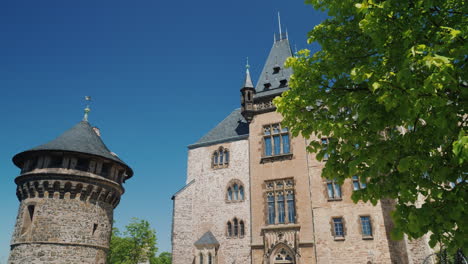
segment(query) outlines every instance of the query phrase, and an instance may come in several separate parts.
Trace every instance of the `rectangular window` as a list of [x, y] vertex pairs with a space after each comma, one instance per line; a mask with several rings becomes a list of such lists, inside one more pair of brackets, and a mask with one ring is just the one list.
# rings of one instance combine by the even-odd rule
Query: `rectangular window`
[[271, 141], [271, 137], [266, 137], [264, 138], [265, 144], [265, 156], [271, 156], [272, 154], [272, 148]]
[[[325, 146], [323, 148], [326, 152], [328, 148], [328, 139], [326, 138], [322, 138], [321, 140], [321, 144]], [[329, 154], [327, 153], [325, 153], [323, 157], [323, 161], [327, 161], [329, 157]]]
[[353, 176], [352, 178], [353, 184], [353, 188], [354, 190], [358, 190], [366, 188], [366, 184], [359, 181], [359, 177], [357, 176]]
[[278, 207], [278, 222], [282, 224], [285, 223], [285, 209], [284, 196], [282, 192], [278, 193], [277, 201]]
[[264, 131], [263, 135], [264, 139], [264, 156], [272, 156], [277, 155], [286, 154], [290, 153], [291, 149], [290, 142], [289, 132], [288, 128], [283, 128], [278, 124], [268, 125], [263, 127]]
[[332, 181], [328, 180], [327, 183], [327, 191], [329, 199], [333, 200], [336, 199], [341, 199], [342, 196], [341, 191], [341, 186], [334, 180]]
[[295, 223], [295, 208], [294, 195], [293, 191], [288, 191], [287, 196], [288, 214], [288, 219], [289, 223]]
[[268, 223], [271, 224], [275, 224], [275, 200], [274, 193], [268, 193]]
[[360, 217], [362, 230], [362, 235], [368, 237], [372, 236], [372, 229], [371, 225], [370, 218], [369, 216], [362, 216]]
[[340, 216], [340, 218], [333, 218], [333, 224], [334, 236], [337, 237], [344, 237], [344, 229], [343, 220]]
[[292, 178], [287, 179], [283, 179], [270, 181], [265, 182], [266, 186], [266, 191], [268, 214], [267, 216], [268, 224], [276, 224], [295, 223], [295, 209], [294, 182]]

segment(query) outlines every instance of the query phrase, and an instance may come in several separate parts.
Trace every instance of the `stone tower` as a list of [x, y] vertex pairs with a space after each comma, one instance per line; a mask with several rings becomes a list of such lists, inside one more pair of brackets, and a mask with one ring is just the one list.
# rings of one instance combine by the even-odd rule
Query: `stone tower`
[[86, 120], [86, 118], [51, 142], [20, 153], [13, 157], [13, 163], [21, 169], [21, 173], [15, 180], [17, 187], [17, 194], [20, 204], [11, 244], [9, 263], [92, 263], [105, 264], [109, 245], [113, 221], [113, 210], [117, 206], [124, 191], [122, 184], [133, 175], [132, 169], [107, 148], [101, 139], [98, 129], [91, 126]]

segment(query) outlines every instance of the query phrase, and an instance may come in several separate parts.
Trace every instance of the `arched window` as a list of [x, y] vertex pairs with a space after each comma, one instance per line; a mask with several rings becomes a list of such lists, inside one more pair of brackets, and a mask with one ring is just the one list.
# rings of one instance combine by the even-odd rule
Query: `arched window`
[[227, 226], [227, 231], [228, 237], [232, 237], [232, 226], [230, 221], [228, 221]]
[[239, 198], [239, 186], [236, 184], [235, 183], [233, 187], [234, 191], [234, 200], [238, 200]]
[[239, 225], [238, 227], [238, 222], [237, 218], [234, 218], [233, 222], [234, 228], [234, 234], [233, 234], [236, 238], [238, 235], [238, 231]]
[[212, 255], [213, 254], [209, 253], [208, 258], [208, 264], [212, 264]]
[[229, 150], [223, 147], [219, 147], [219, 149], [215, 150], [212, 157], [212, 167], [217, 169], [218, 168], [224, 168], [228, 166], [230, 158], [229, 151]]
[[203, 261], [203, 255], [201, 252], [199, 255], [199, 260], [200, 258], [199, 263], [201, 264], [205, 263]]
[[245, 233], [245, 230], [244, 223], [241, 219], [240, 224], [240, 237], [244, 237]]
[[227, 190], [226, 201], [229, 202], [233, 202], [244, 201], [245, 199], [245, 189], [243, 185], [239, 180], [235, 179], [228, 183]]

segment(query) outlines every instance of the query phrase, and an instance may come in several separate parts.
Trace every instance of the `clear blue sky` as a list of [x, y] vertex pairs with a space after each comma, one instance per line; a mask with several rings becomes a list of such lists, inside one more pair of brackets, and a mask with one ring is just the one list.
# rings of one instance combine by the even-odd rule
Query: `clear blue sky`
[[318, 49], [306, 44], [306, 33], [326, 17], [300, 1], [272, 0], [244, 0], [230, 1], [208, 0], [151, 1], [147, 0], [129, 1], [108, 0], [92, 1], [31, 1], [0, 1], [0, 94], [2, 110], [0, 136], [0, 197], [1, 205], [0, 228], [0, 263], [5, 263], [19, 203], [16, 197], [14, 179], [20, 171], [11, 162], [12, 155], [51, 140], [81, 120], [84, 95], [91, 95], [93, 100], [90, 122], [100, 128], [106, 145], [134, 169], [135, 175], [125, 184], [126, 192], [115, 212], [115, 220], [120, 228], [129, 222], [131, 216], [148, 220], [157, 232], [160, 251], [171, 251], [170, 238], [172, 211], [171, 195], [184, 185], [186, 176], [187, 145], [195, 142], [234, 109], [239, 107], [239, 89], [244, 77], [245, 56], [250, 58], [252, 78], [256, 81], [273, 42], [273, 33], [278, 31], [276, 12], [281, 11], [282, 25], [288, 29], [290, 41], [299, 48]]

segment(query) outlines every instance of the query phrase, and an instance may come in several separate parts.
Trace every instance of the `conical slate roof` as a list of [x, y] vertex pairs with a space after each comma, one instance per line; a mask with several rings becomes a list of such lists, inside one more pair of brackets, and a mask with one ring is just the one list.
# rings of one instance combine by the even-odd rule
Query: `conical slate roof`
[[132, 169], [108, 149], [102, 140], [100, 136], [98, 136], [90, 124], [86, 121], [82, 121], [55, 139], [47, 143], [18, 154], [13, 157], [13, 162], [19, 167], [21, 166], [21, 162], [25, 156], [34, 152], [45, 151], [59, 151], [80, 153], [97, 156], [119, 163], [127, 168], [128, 179], [133, 175]]
[[245, 82], [244, 80], [243, 88], [254, 88], [253, 83], [251, 79], [250, 73], [248, 68], [247, 67], [246, 73]]
[[[289, 83], [289, 79], [292, 73], [292, 68], [284, 68], [284, 64], [287, 58], [292, 56], [291, 48], [288, 39], [284, 38], [275, 42], [270, 52], [260, 76], [256, 86], [257, 97], [263, 96], [267, 94], [278, 93], [285, 91], [288, 87], [283, 87], [280, 82], [283, 80], [287, 80]], [[265, 89], [265, 84], [269, 83], [271, 86], [267, 89]], [[275, 72], [275, 67], [279, 67], [279, 71]]]
[[208, 231], [198, 240], [193, 244], [196, 246], [219, 246], [219, 243], [211, 232], [212, 231]]

